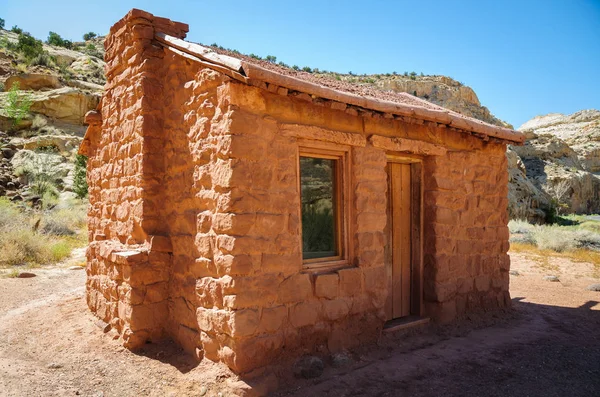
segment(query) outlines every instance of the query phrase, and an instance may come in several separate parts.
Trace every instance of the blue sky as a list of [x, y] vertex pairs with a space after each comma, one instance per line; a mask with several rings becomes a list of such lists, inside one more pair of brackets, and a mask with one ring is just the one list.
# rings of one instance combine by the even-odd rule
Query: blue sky
[[600, 0], [450, 1], [354, 1], [350, 0], [252, 1], [148, 1], [108, 0], [98, 1], [0, 0], [0, 17], [5, 19], [7, 27], [17, 25], [39, 38], [46, 38], [50, 29], [71, 40], [79, 40], [84, 32], [93, 31], [103, 34], [132, 7], [190, 24], [189, 40], [209, 44], [215, 42], [225, 47], [263, 56], [272, 55], [287, 63], [341, 72], [378, 73], [412, 71], [450, 76], [472, 87], [482, 103], [498, 117], [517, 127], [534, 116], [549, 113], [572, 113], [581, 109], [600, 108]]

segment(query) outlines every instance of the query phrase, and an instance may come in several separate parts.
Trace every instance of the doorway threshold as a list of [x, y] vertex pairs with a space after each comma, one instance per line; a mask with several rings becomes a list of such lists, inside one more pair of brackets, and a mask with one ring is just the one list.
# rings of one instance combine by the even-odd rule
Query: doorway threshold
[[408, 328], [425, 325], [425, 324], [429, 323], [430, 319], [429, 317], [423, 317], [412, 315], [387, 321], [384, 325], [383, 330], [384, 333], [389, 333]]

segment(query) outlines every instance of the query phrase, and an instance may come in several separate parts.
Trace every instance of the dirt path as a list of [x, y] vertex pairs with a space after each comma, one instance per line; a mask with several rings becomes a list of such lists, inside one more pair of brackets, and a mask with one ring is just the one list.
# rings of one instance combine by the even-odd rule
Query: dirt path
[[[472, 318], [458, 325], [440, 328], [432, 326], [386, 337], [379, 348], [356, 352], [349, 366], [337, 370], [328, 365], [324, 374], [316, 380], [298, 382], [281, 392], [281, 396], [539, 396], [595, 396], [600, 394], [600, 292], [585, 291], [585, 287], [595, 281], [593, 266], [561, 260], [547, 269], [535, 258], [521, 254], [513, 256], [513, 268], [520, 276], [511, 276], [511, 291], [515, 310], [509, 314]], [[206, 362], [196, 365], [171, 344], [153, 345], [136, 354], [123, 349], [111, 333], [103, 334], [86, 307], [84, 299], [84, 271], [58, 268], [34, 269], [38, 277], [27, 279], [0, 278], [0, 396], [163, 396], [232, 395], [234, 386], [241, 384], [222, 366]], [[558, 274], [562, 282], [550, 282], [542, 279], [550, 271]]]

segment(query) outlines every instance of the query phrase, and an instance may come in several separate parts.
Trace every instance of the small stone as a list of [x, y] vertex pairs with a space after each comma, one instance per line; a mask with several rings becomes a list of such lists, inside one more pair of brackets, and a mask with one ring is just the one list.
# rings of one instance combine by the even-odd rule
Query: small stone
[[28, 272], [19, 272], [17, 278], [29, 278], [36, 277], [36, 274]]
[[63, 367], [63, 365], [56, 363], [51, 363], [47, 365], [47, 368], [50, 369], [59, 369]]
[[207, 391], [207, 387], [206, 386], [202, 386], [200, 389], [199, 394], [199, 396], [203, 396], [206, 395]]
[[592, 284], [586, 288], [586, 290], [591, 291], [593, 291], [600, 292], [600, 283], [595, 283], [597, 284]]
[[515, 270], [511, 270], [509, 273], [510, 275], [515, 276], [519, 276], [521, 275], [520, 272], [519, 272]]
[[340, 352], [342, 353], [337, 353], [332, 356], [332, 366], [335, 368], [341, 368], [349, 366], [352, 362], [352, 358], [346, 353], [344, 352]]
[[84, 268], [85, 267], [74, 265], [76, 266], [72, 266], [67, 269], [69, 270], [83, 270]]
[[305, 356], [298, 360], [294, 365], [294, 375], [297, 377], [302, 377], [307, 379], [311, 378], [315, 378], [320, 377], [324, 370], [324, 365], [323, 361], [319, 358], [314, 356]]
[[97, 326], [105, 333], [109, 332], [111, 329], [111, 325], [101, 320], [99, 320], [95, 322], [96, 327]]
[[547, 276], [543, 276], [545, 277], [543, 278], [545, 281], [554, 282], [560, 282], [560, 280], [557, 276], [551, 275]]

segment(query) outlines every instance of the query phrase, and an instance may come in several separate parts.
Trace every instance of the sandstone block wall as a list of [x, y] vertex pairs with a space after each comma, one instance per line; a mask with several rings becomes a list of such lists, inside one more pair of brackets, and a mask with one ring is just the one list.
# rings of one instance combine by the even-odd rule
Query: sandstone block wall
[[[149, 340], [171, 337], [196, 356], [223, 362], [237, 372], [244, 373], [288, 357], [317, 352], [332, 352], [377, 340], [385, 321], [384, 305], [388, 295], [385, 262], [387, 210], [387, 154], [400, 152], [420, 156], [424, 169], [424, 312], [435, 320], [449, 321], [467, 311], [502, 307], [509, 304], [508, 283], [507, 175], [504, 142], [484, 140], [454, 129], [409, 118], [380, 114], [261, 83], [244, 84], [165, 49], [152, 39], [156, 30], [183, 38], [188, 27], [135, 10], [113, 27], [107, 41], [107, 85], [99, 115], [90, 115], [87, 139], [90, 194], [87, 300], [91, 310], [119, 331], [128, 347], [134, 348]], [[298, 155], [299, 148], [314, 145], [330, 145], [347, 153], [348, 264], [321, 272], [302, 267]]]

